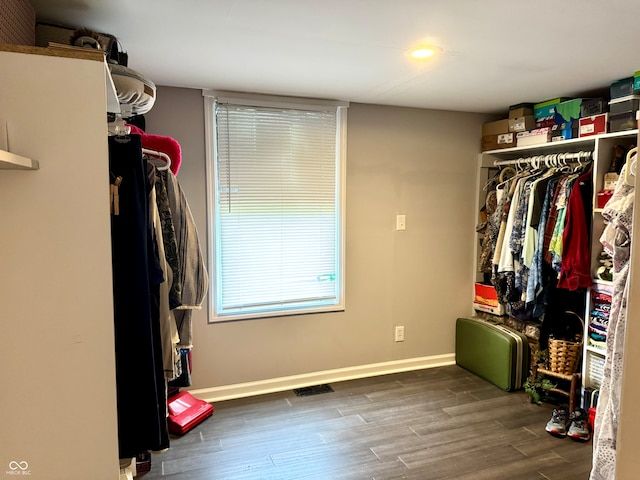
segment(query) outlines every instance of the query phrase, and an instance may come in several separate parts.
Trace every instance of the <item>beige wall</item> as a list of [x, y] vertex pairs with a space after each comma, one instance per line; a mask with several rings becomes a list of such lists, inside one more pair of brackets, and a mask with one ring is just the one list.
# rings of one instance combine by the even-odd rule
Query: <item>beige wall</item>
[[[376, 363], [454, 353], [454, 324], [456, 317], [469, 313], [473, 266], [475, 171], [483, 115], [353, 104], [348, 111], [346, 258], [346, 312], [207, 324], [207, 308], [194, 314], [194, 388], [199, 389]], [[147, 117], [147, 132], [175, 137], [182, 145], [184, 158], [178, 178], [187, 196], [204, 245], [206, 241], [204, 108], [200, 90], [159, 88], [157, 103]], [[406, 340], [402, 344], [393, 342], [394, 325], [405, 325]], [[407, 230], [395, 232], [395, 216], [401, 213], [407, 215]]]

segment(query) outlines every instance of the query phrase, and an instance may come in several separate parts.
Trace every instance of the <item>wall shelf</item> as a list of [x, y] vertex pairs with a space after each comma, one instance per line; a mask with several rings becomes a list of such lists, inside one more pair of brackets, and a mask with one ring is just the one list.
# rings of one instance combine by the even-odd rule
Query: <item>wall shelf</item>
[[35, 170], [39, 169], [39, 165], [38, 161], [18, 155], [2, 150], [0, 150], [0, 169], [27, 170]]
[[599, 355], [603, 357], [606, 356], [606, 351], [603, 349], [591, 346], [586, 346], [586, 350], [589, 352]]
[[482, 155], [493, 155], [515, 159], [522, 156], [542, 155], [552, 153], [567, 152], [577, 150], [594, 148], [596, 140], [615, 138], [619, 137], [623, 138], [634, 137], [638, 135], [638, 129], [623, 131], [596, 135], [554, 142], [549, 142], [537, 145], [505, 148], [481, 152]]
[[606, 289], [613, 289], [614, 284], [613, 281], [609, 281], [600, 279], [598, 278], [594, 278], [592, 283], [596, 286], [604, 287]]

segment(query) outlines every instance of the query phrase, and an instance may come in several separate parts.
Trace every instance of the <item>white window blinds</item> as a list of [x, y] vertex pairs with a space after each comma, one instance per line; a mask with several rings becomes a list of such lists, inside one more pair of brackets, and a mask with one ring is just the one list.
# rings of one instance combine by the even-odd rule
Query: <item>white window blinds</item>
[[303, 105], [285, 107], [243, 104], [217, 101], [214, 105], [216, 133], [215, 178], [215, 286], [214, 313], [221, 319], [341, 309], [343, 285], [342, 264], [342, 181], [340, 155], [341, 132], [339, 107], [307, 108]]

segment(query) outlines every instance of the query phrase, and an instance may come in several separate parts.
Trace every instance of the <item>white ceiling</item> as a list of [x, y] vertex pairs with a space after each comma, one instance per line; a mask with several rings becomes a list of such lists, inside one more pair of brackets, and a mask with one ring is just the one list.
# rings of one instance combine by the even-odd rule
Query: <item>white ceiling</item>
[[[139, 71], [159, 85], [292, 95], [379, 104], [478, 112], [500, 113], [513, 103], [541, 101], [558, 96], [579, 96], [608, 86], [612, 81], [632, 75], [640, 66], [640, 2], [636, 0], [188, 0], [31, 0], [39, 19], [85, 27], [117, 36], [129, 56], [129, 67]], [[425, 41], [436, 44], [444, 50], [430, 62], [417, 62], [407, 57], [407, 51]]]

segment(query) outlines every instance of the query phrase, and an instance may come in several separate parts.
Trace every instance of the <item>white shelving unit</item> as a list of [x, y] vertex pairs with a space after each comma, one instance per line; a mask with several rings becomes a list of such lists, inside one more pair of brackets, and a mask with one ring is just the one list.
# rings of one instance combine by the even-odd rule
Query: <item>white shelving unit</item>
[[587, 345], [586, 347], [586, 351], [592, 353], [602, 356], [606, 356], [606, 353], [604, 349], [599, 348]]
[[[483, 187], [496, 169], [495, 162], [502, 160], [515, 160], [520, 158], [557, 153], [582, 151], [593, 151], [593, 184], [594, 188], [592, 204], [597, 205], [597, 192], [602, 190], [604, 173], [608, 171], [613, 158], [613, 147], [620, 144], [627, 145], [636, 144], [638, 136], [638, 129], [604, 134], [526, 147], [516, 147], [480, 152], [478, 160], [478, 190], [476, 212], [483, 204], [485, 194]], [[603, 361], [606, 351], [587, 345], [588, 334], [589, 314], [591, 310], [591, 294], [588, 290], [586, 296], [584, 343], [582, 367], [582, 388], [597, 386], [590, 374], [593, 370], [594, 364]], [[602, 249], [599, 240], [604, 229], [605, 223], [602, 214], [603, 209], [594, 208], [591, 220], [591, 257], [590, 262], [594, 279], [598, 264], [598, 255]], [[604, 286], [608, 285], [612, 287], [612, 283], [595, 279], [595, 283]], [[481, 276], [474, 267], [475, 275], [475, 282], [481, 280]], [[476, 250], [474, 258], [478, 258], [478, 242], [476, 242]]]

